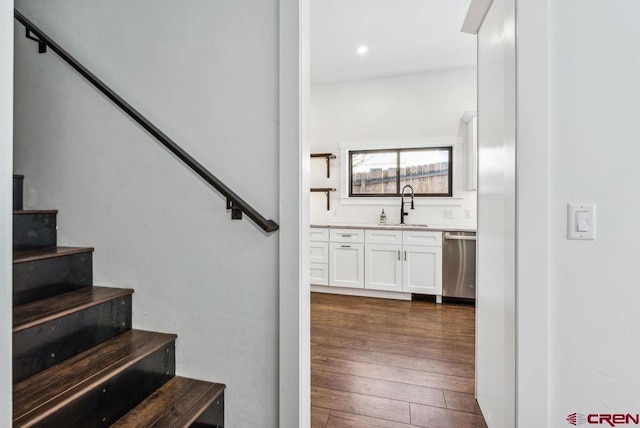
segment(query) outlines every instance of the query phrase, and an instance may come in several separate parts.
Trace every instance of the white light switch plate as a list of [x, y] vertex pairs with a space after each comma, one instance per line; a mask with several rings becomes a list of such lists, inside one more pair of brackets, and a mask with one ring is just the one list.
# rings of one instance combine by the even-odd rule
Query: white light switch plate
[[567, 218], [567, 238], [573, 240], [595, 240], [595, 220], [595, 204], [589, 203], [568, 203]]

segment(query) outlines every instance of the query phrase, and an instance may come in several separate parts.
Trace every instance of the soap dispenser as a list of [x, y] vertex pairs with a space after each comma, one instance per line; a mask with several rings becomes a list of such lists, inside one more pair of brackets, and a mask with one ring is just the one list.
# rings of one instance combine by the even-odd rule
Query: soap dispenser
[[387, 218], [383, 208], [382, 211], [380, 215], [379, 223], [382, 224], [386, 224]]

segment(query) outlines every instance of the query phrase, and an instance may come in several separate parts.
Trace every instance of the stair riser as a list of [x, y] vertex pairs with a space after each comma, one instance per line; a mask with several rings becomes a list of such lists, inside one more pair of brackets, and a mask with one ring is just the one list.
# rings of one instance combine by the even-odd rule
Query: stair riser
[[126, 296], [69, 315], [13, 334], [13, 382], [18, 382], [36, 373], [46, 369], [92, 347], [108, 340], [132, 328], [132, 296]]
[[34, 213], [32, 214], [15, 214], [13, 217], [13, 247], [14, 251], [56, 246], [57, 241], [57, 225], [55, 213]]
[[203, 427], [214, 428], [224, 428], [224, 392], [197, 418], [197, 420], [190, 426], [193, 428]]
[[88, 393], [70, 403], [38, 424], [38, 427], [50, 427], [54, 428], [63, 427], [107, 427], [113, 423], [142, 401], [149, 395], [169, 380], [175, 373], [175, 342], [159, 349], [108, 382], [97, 386]]
[[23, 210], [23, 182], [24, 182], [23, 178], [19, 178], [14, 176], [13, 179], [13, 211]]
[[92, 284], [92, 253], [88, 252], [68, 256], [52, 258], [16, 264], [13, 265], [13, 305], [16, 306], [78, 289]]

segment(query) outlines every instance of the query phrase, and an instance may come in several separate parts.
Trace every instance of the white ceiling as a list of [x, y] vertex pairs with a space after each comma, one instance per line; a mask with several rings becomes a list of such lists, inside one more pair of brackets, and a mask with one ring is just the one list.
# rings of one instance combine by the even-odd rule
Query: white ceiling
[[[311, 83], [328, 83], [431, 71], [476, 67], [476, 37], [459, 32], [471, 0], [311, 0]], [[362, 45], [369, 47], [366, 55], [358, 55], [355, 50]]]

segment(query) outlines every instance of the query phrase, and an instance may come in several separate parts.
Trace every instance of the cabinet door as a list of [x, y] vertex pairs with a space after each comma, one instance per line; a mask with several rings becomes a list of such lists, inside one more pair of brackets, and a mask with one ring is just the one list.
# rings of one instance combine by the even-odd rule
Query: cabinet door
[[403, 248], [403, 291], [423, 294], [442, 295], [442, 247], [416, 246], [404, 246]]
[[364, 288], [364, 244], [354, 243], [330, 243], [330, 278], [329, 285], [334, 286], [357, 288]]
[[399, 245], [365, 244], [365, 288], [371, 289], [393, 291], [402, 291], [402, 247]]

